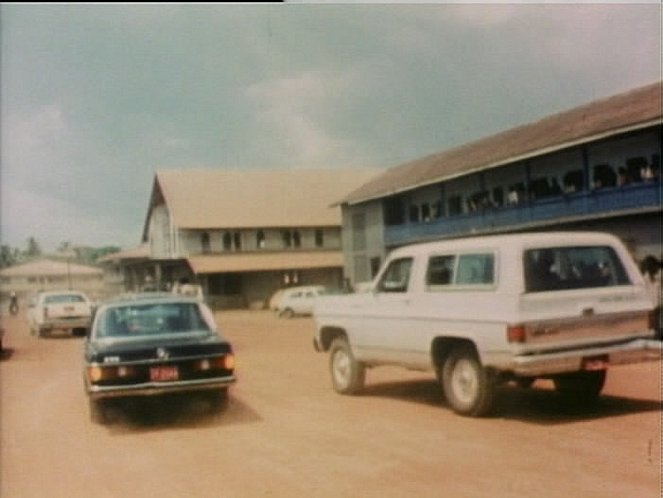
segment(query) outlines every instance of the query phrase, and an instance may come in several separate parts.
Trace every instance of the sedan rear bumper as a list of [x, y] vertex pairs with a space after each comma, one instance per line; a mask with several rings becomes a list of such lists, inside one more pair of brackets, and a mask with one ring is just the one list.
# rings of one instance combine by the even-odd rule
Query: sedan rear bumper
[[233, 384], [236, 380], [235, 375], [210, 379], [202, 379], [167, 382], [150, 382], [132, 385], [102, 386], [92, 385], [86, 384], [87, 393], [91, 399], [114, 398], [132, 396], [149, 396], [160, 395], [170, 393], [189, 392], [208, 390], [218, 390]]

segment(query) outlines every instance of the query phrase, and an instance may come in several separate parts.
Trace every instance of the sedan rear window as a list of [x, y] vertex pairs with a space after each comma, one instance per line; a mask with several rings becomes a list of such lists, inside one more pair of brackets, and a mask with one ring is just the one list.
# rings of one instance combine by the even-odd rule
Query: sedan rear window
[[75, 294], [62, 294], [60, 295], [53, 295], [45, 296], [44, 301], [45, 304], [74, 303], [81, 302], [85, 302], [85, 299], [81, 295]]
[[525, 251], [524, 256], [526, 292], [540, 292], [624, 285], [631, 283], [619, 258], [611, 247], [603, 246], [588, 246], [586, 247], [561, 247], [539, 248]]
[[119, 337], [179, 333], [199, 331], [210, 331], [209, 327], [201, 315], [199, 307], [194, 303], [161, 303], [157, 304], [141, 304], [108, 308], [99, 318], [97, 336], [102, 337]]

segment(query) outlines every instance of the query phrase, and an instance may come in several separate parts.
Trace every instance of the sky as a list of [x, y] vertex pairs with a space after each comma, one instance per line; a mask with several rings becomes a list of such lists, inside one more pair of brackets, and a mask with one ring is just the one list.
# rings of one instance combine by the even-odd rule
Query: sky
[[47, 251], [67, 242], [73, 245], [135, 247], [141, 240], [155, 170], [178, 168], [388, 168], [661, 79], [661, 5], [656, 1], [647, 3], [540, 3], [536, 4], [406, 3], [167, 4], [34, 4], [2, 3], [0, 10], [0, 140], [0, 243], [24, 249], [31, 236]]

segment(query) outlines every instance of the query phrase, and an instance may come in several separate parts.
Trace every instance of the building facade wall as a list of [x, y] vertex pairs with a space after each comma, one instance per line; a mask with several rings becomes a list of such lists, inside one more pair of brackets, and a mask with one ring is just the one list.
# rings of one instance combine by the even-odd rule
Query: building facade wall
[[351, 285], [371, 280], [386, 254], [386, 250], [384, 242], [384, 221], [381, 201], [373, 201], [355, 206], [344, 207], [342, 211], [343, 249], [343, 254], [345, 277]]

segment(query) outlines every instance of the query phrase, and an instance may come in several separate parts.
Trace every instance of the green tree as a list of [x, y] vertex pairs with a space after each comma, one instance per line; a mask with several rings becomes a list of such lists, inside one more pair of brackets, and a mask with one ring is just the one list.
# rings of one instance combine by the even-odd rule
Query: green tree
[[29, 237], [27, 242], [28, 246], [25, 254], [29, 257], [36, 257], [42, 254], [41, 248], [35, 237]]
[[18, 254], [18, 250], [14, 249], [7, 245], [2, 245], [0, 248], [0, 267], [2, 268], [6, 267], [11, 266], [17, 262]]

